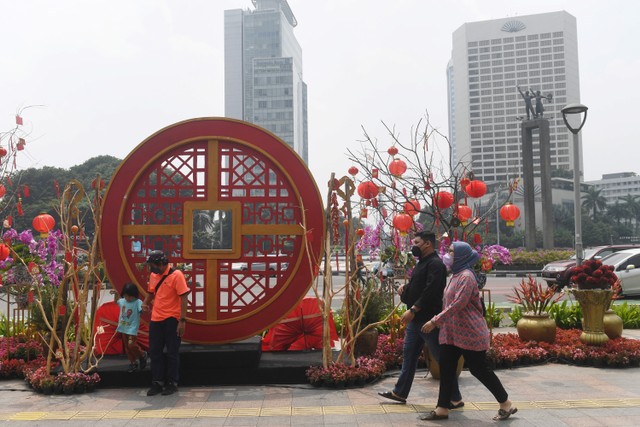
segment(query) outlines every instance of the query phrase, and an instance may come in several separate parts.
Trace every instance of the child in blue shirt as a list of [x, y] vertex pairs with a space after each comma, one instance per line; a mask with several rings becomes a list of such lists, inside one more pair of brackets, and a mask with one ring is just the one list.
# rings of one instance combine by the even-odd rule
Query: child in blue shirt
[[137, 337], [140, 321], [140, 314], [142, 311], [142, 302], [139, 298], [139, 291], [136, 285], [132, 283], [128, 283], [124, 285], [120, 299], [116, 302], [120, 307], [120, 313], [118, 326], [116, 331], [122, 333], [123, 346], [130, 362], [128, 372], [131, 373], [145, 368], [147, 364], [147, 353], [142, 351], [137, 342]]

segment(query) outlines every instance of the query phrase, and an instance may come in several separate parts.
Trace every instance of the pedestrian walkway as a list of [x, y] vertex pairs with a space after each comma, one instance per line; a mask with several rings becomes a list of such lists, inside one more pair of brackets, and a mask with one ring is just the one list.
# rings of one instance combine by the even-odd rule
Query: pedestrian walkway
[[[45, 426], [93, 425], [98, 426], [210, 426], [263, 426], [380, 426], [437, 425], [417, 420], [418, 414], [432, 410], [437, 399], [438, 383], [420, 370], [406, 405], [385, 401], [376, 393], [392, 388], [398, 372], [393, 370], [384, 379], [363, 388], [336, 390], [299, 385], [184, 387], [176, 395], [146, 397], [146, 384], [137, 388], [103, 389], [91, 394], [67, 396], [44, 396], [31, 392], [22, 380], [0, 382], [0, 426], [40, 425]], [[519, 411], [507, 425], [538, 426], [640, 426], [640, 368], [624, 369], [605, 369], [573, 366], [551, 363], [543, 365], [496, 371]], [[438, 425], [457, 426], [494, 425], [492, 419], [498, 407], [489, 392], [467, 371], [463, 371], [459, 381], [466, 407], [451, 412], [449, 420], [440, 421]], [[639, 336], [639, 331], [625, 331], [626, 336]], [[501, 327], [501, 332], [510, 330]]]

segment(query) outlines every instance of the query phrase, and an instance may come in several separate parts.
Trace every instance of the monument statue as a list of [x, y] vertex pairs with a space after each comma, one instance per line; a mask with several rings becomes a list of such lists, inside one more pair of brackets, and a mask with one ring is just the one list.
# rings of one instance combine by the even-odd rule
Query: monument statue
[[537, 91], [534, 96], [536, 100], [535, 111], [535, 117], [538, 118], [542, 118], [543, 116], [544, 109], [542, 99], [547, 97], [542, 96], [540, 92], [541, 91]]
[[532, 105], [532, 98], [535, 98], [534, 97], [530, 91], [526, 91], [524, 94], [518, 85], [517, 89], [523, 98], [525, 102], [527, 120], [531, 120], [531, 116], [535, 116], [535, 114]]

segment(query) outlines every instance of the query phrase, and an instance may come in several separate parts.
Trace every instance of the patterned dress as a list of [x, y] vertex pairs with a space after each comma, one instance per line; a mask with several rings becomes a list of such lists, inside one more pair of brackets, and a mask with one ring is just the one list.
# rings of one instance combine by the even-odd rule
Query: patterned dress
[[482, 309], [476, 277], [470, 270], [465, 269], [453, 275], [444, 291], [443, 302], [444, 310], [431, 320], [440, 328], [439, 339], [440, 344], [446, 344], [473, 351], [485, 351], [489, 349], [489, 331], [485, 320], [482, 314]]

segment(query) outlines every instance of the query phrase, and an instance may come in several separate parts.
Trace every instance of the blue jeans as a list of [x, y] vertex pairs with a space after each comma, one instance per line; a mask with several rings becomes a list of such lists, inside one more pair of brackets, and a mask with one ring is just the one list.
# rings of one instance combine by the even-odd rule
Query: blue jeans
[[[414, 379], [419, 357], [425, 343], [426, 343], [433, 358], [440, 362], [440, 346], [438, 337], [439, 333], [439, 328], [427, 334], [421, 332], [422, 323], [411, 322], [406, 326], [403, 350], [403, 362], [400, 374], [393, 391], [397, 395], [406, 399], [408, 396]], [[451, 394], [451, 401], [460, 401], [462, 398], [458, 386], [457, 378], [456, 377]]]
[[[152, 382], [156, 382], [177, 384], [179, 379], [179, 350], [181, 339], [177, 334], [178, 319], [173, 318], [169, 318], [161, 321], [151, 321], [149, 325], [149, 353], [151, 361]], [[166, 346], [166, 356], [163, 352]]]

